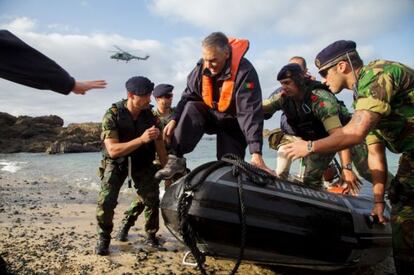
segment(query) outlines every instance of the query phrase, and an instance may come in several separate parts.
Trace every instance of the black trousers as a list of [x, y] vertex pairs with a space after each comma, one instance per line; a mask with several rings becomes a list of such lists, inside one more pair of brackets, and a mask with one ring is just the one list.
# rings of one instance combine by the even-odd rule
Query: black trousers
[[187, 153], [192, 152], [202, 137], [204, 133], [217, 135], [217, 143], [216, 145], [217, 151], [216, 155], [219, 160], [225, 153], [232, 153], [244, 158], [247, 145], [245, 137], [240, 127], [236, 117], [229, 114], [219, 112], [208, 107], [204, 102], [198, 101], [189, 101], [186, 104], [182, 114], [174, 132], [174, 135], [172, 139], [172, 148], [180, 158]]

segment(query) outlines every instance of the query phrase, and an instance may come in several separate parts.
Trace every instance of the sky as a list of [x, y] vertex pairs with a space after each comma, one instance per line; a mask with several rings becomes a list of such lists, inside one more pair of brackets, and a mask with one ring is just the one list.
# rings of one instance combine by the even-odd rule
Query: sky
[[[414, 0], [225, 0], [145, 0], [141, 1], [73, 0], [16, 0], [10, 1], [0, 0], [0, 29], [7, 29], [30, 45], [56, 61], [77, 80], [105, 79], [109, 84], [105, 90], [92, 90], [83, 96], [72, 94], [65, 96], [53, 92], [28, 88], [0, 78], [0, 112], [6, 112], [16, 116], [21, 115], [36, 116], [53, 114], [62, 117], [66, 124], [76, 122], [100, 122], [105, 111], [115, 102], [126, 97], [125, 83], [130, 77], [138, 75], [146, 76], [156, 84], [167, 83], [174, 85], [174, 103], [177, 103], [186, 84], [186, 78], [201, 56], [201, 40], [213, 31], [221, 31], [230, 36], [249, 39], [250, 47], [245, 57], [250, 60], [258, 72], [263, 98], [267, 97], [279, 86], [276, 77], [279, 70], [293, 56], [302, 56], [307, 60], [310, 74], [317, 75], [314, 59], [318, 52], [331, 43], [339, 39], [354, 40], [357, 44], [357, 49], [365, 63], [375, 59], [397, 60], [414, 68]], [[151, 55], [147, 61], [120, 62], [109, 58], [115, 45], [136, 55]], [[344, 90], [339, 97], [351, 107], [352, 93]], [[264, 123], [266, 128], [278, 128], [278, 114], [271, 120]]]

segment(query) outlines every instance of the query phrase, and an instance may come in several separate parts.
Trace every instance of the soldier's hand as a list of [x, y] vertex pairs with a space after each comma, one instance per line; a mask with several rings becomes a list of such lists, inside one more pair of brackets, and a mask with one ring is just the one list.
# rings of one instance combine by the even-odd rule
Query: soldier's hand
[[143, 141], [145, 143], [151, 142], [153, 140], [157, 139], [160, 133], [159, 129], [154, 126], [151, 127], [145, 130], [145, 131], [140, 137]]
[[175, 120], [171, 120], [164, 128], [163, 133], [163, 140], [168, 144], [172, 143], [171, 142], [171, 138], [173, 134], [174, 130], [176, 126], [176, 122]]
[[343, 169], [342, 172], [341, 179], [342, 183], [344, 183], [347, 185], [346, 190], [346, 191], [351, 192], [352, 195], [356, 195], [359, 193], [360, 189], [360, 183], [358, 180], [358, 179], [353, 171], [347, 169]]
[[381, 202], [374, 202], [374, 205], [371, 214], [372, 216], [376, 216], [378, 218], [378, 222], [382, 224], [386, 224], [389, 221], [387, 217], [383, 215], [385, 206], [385, 202], [383, 201]]
[[293, 160], [308, 156], [310, 154], [307, 148], [307, 141], [301, 140], [300, 140], [281, 146], [277, 152], [282, 154], [287, 158]]

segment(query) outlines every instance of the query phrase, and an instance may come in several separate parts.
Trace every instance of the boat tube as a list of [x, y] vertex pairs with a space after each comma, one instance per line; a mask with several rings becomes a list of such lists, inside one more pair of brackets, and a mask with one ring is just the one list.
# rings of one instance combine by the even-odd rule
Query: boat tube
[[[202, 165], [177, 181], [166, 190], [161, 202], [161, 211], [166, 226], [175, 237], [189, 246], [200, 267], [205, 256], [243, 260], [256, 263], [305, 268], [317, 270], [334, 270], [353, 267], [369, 266], [385, 259], [391, 253], [391, 225], [378, 224], [371, 215], [373, 203], [372, 198], [331, 193], [323, 190], [313, 189], [299, 184], [281, 180], [269, 175], [265, 176], [257, 174], [257, 169], [247, 163], [229, 158], [223, 160]], [[387, 216], [391, 216], [388, 205], [383, 213]]]

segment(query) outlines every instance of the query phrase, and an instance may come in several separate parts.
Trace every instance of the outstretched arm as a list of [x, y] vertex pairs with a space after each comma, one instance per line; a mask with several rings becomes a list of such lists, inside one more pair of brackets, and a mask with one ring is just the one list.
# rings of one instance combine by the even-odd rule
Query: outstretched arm
[[298, 141], [282, 146], [280, 150], [290, 159], [297, 159], [309, 155], [311, 152], [320, 153], [336, 152], [353, 146], [362, 142], [370, 130], [370, 129], [374, 127], [380, 119], [380, 115], [371, 111], [363, 110], [357, 110], [352, 117], [351, 121], [346, 125], [327, 137], [313, 142], [312, 150], [308, 150], [308, 143], [305, 141]]
[[92, 89], [101, 89], [106, 88], [107, 83], [106, 82], [105, 80], [84, 81], [76, 81], [75, 79], [75, 84], [72, 91], [73, 93], [78, 94], [84, 95], [86, 92]]
[[46, 90], [51, 90], [63, 94], [68, 94], [72, 91], [77, 94], [83, 94], [90, 89], [99, 88], [105, 88], [106, 82], [102, 80], [90, 81], [77, 81], [64, 69], [54, 61], [45, 55], [30, 46], [7, 30], [0, 30], [0, 77], [8, 80], [17, 83], [34, 88]]

